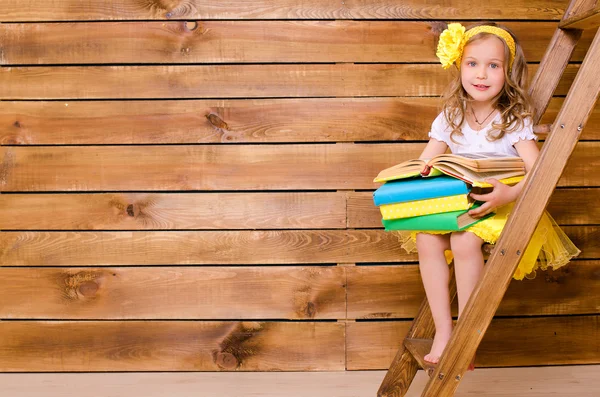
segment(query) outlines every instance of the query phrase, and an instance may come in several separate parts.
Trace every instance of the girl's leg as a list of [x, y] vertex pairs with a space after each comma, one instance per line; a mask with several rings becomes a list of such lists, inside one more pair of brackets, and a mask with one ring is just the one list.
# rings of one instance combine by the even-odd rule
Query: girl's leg
[[460, 316], [471, 294], [481, 277], [484, 265], [484, 261], [482, 249], [483, 240], [471, 232], [458, 232], [452, 234], [450, 240], [452, 251], [454, 256], [454, 260], [458, 300], [458, 315]]
[[[469, 232], [458, 232], [452, 234], [450, 240], [454, 258], [455, 271], [457, 287], [459, 319], [470, 296], [481, 277], [484, 265], [482, 249], [483, 240], [474, 234]], [[475, 358], [473, 358], [468, 370], [474, 370], [474, 364]]]
[[450, 235], [436, 235], [419, 233], [417, 236], [417, 246], [421, 276], [431, 310], [436, 330], [432, 348], [429, 354], [424, 357], [427, 362], [437, 363], [452, 333], [452, 321], [450, 309], [449, 286], [449, 268], [444, 255], [444, 251], [450, 248]]

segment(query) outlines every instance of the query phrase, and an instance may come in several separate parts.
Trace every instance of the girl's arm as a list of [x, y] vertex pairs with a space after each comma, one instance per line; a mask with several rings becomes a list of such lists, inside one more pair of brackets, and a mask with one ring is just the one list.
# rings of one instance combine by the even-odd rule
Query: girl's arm
[[[499, 207], [507, 204], [516, 200], [523, 188], [526, 177], [517, 184], [511, 187], [502, 183], [495, 179], [491, 178], [485, 181], [493, 185], [493, 190], [488, 194], [479, 195], [471, 193], [471, 195], [475, 200], [485, 202], [479, 208], [469, 211], [469, 215], [476, 217], [481, 217], [493, 211]], [[523, 160], [525, 164], [526, 174], [530, 172], [539, 155], [539, 150], [534, 140], [520, 140], [514, 145], [519, 155]]]
[[448, 147], [448, 145], [444, 142], [431, 138], [423, 151], [419, 157], [419, 159], [430, 159], [435, 156], [441, 154], [445, 153]]
[[[448, 145], [444, 142], [431, 138], [423, 151], [419, 157], [419, 159], [426, 160], [426, 161], [437, 155], [445, 153], [448, 147]], [[424, 168], [421, 172], [422, 175], [429, 175], [430, 167], [426, 164]]]

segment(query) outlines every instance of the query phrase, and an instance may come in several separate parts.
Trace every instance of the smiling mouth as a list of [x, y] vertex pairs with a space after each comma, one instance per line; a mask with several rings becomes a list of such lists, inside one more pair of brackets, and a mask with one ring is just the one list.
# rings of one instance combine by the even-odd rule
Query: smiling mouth
[[473, 85], [475, 88], [480, 89], [485, 89], [489, 88], [489, 86], [483, 85]]

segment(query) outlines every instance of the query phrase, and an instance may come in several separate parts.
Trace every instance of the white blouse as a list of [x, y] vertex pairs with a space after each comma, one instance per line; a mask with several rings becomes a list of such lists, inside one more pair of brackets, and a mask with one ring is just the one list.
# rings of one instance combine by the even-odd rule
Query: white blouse
[[533, 132], [532, 120], [528, 118], [524, 120], [524, 125], [523, 129], [506, 134], [500, 139], [491, 142], [487, 138], [488, 133], [492, 130], [492, 124], [501, 122], [500, 112], [495, 117], [486, 127], [479, 131], [473, 130], [466, 121], [463, 123], [462, 130], [463, 135], [454, 137], [455, 143], [450, 138], [451, 129], [446, 121], [442, 112], [437, 116], [432, 125], [429, 137], [447, 144], [452, 153], [457, 153], [466, 152], [470, 153], [477, 152], [489, 152], [502, 153], [511, 156], [519, 156], [513, 144], [521, 140], [537, 140], [538, 138]]

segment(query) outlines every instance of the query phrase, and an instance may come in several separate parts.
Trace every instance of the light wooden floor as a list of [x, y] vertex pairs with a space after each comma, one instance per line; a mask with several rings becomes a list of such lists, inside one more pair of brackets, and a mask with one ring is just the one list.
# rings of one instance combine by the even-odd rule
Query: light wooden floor
[[[137, 396], [150, 397], [166, 396], [187, 397], [357, 397], [375, 396], [385, 371], [356, 371], [352, 372], [256, 373], [231, 372], [207, 373], [103, 373], [69, 374], [0, 374], [0, 396], [5, 397], [97, 397], [133, 397]], [[473, 373], [468, 373], [461, 384], [456, 396], [528, 397], [562, 396], [600, 397], [600, 365], [585, 366], [511, 368], [499, 369], [478, 369]], [[427, 379], [423, 371], [419, 371], [407, 397], [417, 397]]]

